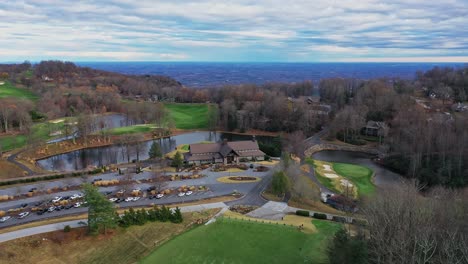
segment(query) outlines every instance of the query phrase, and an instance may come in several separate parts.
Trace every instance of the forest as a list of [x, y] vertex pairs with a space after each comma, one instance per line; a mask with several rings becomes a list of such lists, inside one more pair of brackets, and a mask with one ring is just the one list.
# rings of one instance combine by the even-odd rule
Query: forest
[[[163, 124], [168, 118], [164, 103], [212, 103], [217, 111], [210, 111], [210, 129], [244, 132], [251, 130], [278, 132], [295, 135], [297, 143], [326, 126], [329, 139], [359, 145], [374, 141], [385, 155], [382, 164], [406, 176], [417, 179], [424, 185], [466, 186], [468, 182], [468, 138], [466, 102], [468, 91], [468, 67], [454, 68], [435, 68], [426, 72], [418, 72], [413, 80], [391, 79], [387, 78], [367, 80], [336, 78], [323, 79], [316, 83], [309, 81], [288, 84], [284, 83], [249, 84], [199, 88], [186, 87], [170, 77], [145, 75], [139, 76], [108, 72], [77, 66], [71, 62], [43, 61], [34, 65], [28, 62], [20, 64], [0, 65], [0, 79], [36, 94], [39, 99], [31, 100], [20, 98], [0, 98], [0, 130], [6, 134], [17, 133], [28, 134], [34, 122], [47, 119], [113, 112], [125, 113], [133, 122]], [[363, 129], [369, 121], [385, 123], [376, 138], [363, 135]], [[300, 149], [302, 144], [294, 144]]]

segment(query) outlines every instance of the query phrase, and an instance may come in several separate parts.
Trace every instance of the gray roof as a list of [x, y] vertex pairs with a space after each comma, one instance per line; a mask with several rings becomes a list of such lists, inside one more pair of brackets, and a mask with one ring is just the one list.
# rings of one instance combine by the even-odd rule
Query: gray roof
[[238, 141], [217, 143], [195, 144], [189, 144], [189, 153], [184, 154], [187, 161], [206, 160], [215, 159], [220, 159], [226, 156], [234, 150], [235, 154], [241, 157], [258, 156], [264, 156], [265, 154], [259, 148], [257, 141], [251, 140], [249, 141]]

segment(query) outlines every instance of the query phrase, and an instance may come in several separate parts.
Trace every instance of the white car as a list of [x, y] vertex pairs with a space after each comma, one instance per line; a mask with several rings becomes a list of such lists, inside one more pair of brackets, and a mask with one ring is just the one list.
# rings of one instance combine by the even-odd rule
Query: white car
[[24, 213], [20, 213], [18, 216], [19, 219], [21, 219], [26, 217], [31, 213], [27, 212], [22, 212]]
[[141, 188], [136, 188], [132, 191], [135, 192], [140, 192], [141, 190]]
[[118, 200], [118, 198], [113, 197], [115, 198], [110, 198], [109, 201], [114, 202]]
[[54, 203], [56, 203], [62, 200], [64, 198], [60, 196], [57, 197], [56, 197], [51, 201]]
[[81, 207], [82, 203], [78, 202], [74, 204], [75, 209], [76, 208]]
[[48, 212], [52, 212], [56, 209], [55, 206], [52, 206], [48, 208]]
[[177, 195], [180, 197], [182, 197], [186, 195], [184, 194], [186, 193], [182, 192]]
[[136, 196], [138, 197], [134, 197], [133, 200], [135, 202], [139, 200], [140, 199], [142, 198], [140, 197]]
[[187, 196], [191, 195], [192, 194], [194, 193], [192, 191], [188, 191], [184, 194]]
[[164, 194], [157, 194], [156, 197], [158, 199], [162, 199], [160, 198], [164, 197]]
[[81, 198], [84, 196], [81, 194], [74, 194], [69, 198], [72, 200], [79, 199], [77, 198]]
[[11, 218], [11, 216], [3, 216], [5, 217], [0, 218], [0, 222], [2, 223], [5, 222]]
[[133, 197], [127, 197], [126, 199], [125, 197], [125, 202], [128, 202], [133, 201]]

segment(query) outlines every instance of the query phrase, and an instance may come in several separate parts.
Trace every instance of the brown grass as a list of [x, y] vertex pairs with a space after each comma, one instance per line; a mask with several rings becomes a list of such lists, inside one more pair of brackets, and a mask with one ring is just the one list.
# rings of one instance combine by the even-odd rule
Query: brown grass
[[292, 225], [298, 227], [302, 225], [303, 225], [304, 229], [302, 231], [306, 233], [312, 233], [316, 232], [316, 228], [312, 223], [311, 219], [309, 217], [305, 217], [294, 215], [285, 215], [283, 219], [284, 220], [274, 220], [258, 219], [249, 217], [236, 212], [233, 212], [229, 210], [222, 214], [226, 217], [230, 218], [246, 220], [255, 221], [260, 221], [266, 223], [281, 224]]
[[24, 171], [19, 167], [14, 164], [3, 159], [0, 159], [0, 179], [6, 179], [20, 177], [25, 176], [25, 171]]
[[[87, 220], [87, 213], [71, 216], [66, 216], [58, 218], [54, 218], [41, 221], [37, 221], [20, 225], [0, 229], [0, 234], [33, 227], [63, 222], [67, 221], [78, 220]], [[204, 204], [231, 201], [237, 198], [233, 196], [221, 196], [219, 197], [210, 198], [202, 200], [184, 203], [180, 203], [168, 205], [168, 207], [175, 208], [173, 207], [178, 207]], [[117, 211], [120, 215], [126, 211], [130, 208], [118, 208]], [[146, 206], [142, 207], [133, 207], [134, 209], [139, 208], [143, 208], [148, 209], [152, 208], [152, 206]]]
[[86, 236], [84, 228], [74, 229], [68, 233], [61, 231], [52, 232], [19, 239], [0, 244], [0, 256], [1, 262], [6, 264], [11, 263], [84, 263], [135, 263], [143, 257], [153, 251], [157, 246], [190, 228], [199, 219], [207, 220], [220, 210], [214, 209], [197, 213], [184, 213], [184, 222], [180, 224], [153, 222], [155, 223], [148, 223], [142, 226], [133, 226], [126, 229], [119, 228], [107, 235], [91, 236]]

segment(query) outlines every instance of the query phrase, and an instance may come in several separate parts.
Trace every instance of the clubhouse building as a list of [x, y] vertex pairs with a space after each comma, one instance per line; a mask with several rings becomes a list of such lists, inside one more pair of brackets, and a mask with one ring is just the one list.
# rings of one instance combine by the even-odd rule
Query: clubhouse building
[[186, 163], [195, 165], [215, 163], [231, 164], [234, 163], [236, 164], [242, 161], [250, 161], [254, 160], [257, 161], [264, 160], [265, 153], [260, 150], [257, 141], [254, 139], [247, 141], [234, 141], [230, 142], [226, 141], [215, 143], [210, 143], [204, 144], [202, 143], [189, 145], [189, 152], [184, 155]]

